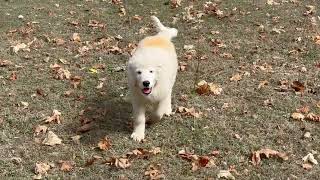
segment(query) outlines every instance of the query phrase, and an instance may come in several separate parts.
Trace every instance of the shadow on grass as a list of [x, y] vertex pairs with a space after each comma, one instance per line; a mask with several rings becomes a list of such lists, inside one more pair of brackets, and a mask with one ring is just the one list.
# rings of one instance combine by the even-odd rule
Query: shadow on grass
[[[122, 136], [128, 136], [132, 130], [130, 126], [131, 122], [131, 103], [127, 102], [122, 98], [120, 98], [117, 92], [112, 93], [112, 92], [105, 95], [97, 95], [88, 100], [85, 106], [86, 108], [84, 113], [80, 120], [81, 121], [93, 121], [89, 124], [92, 124], [92, 128], [90, 131], [83, 133], [77, 133], [83, 135], [83, 138], [81, 140], [82, 143], [95, 143], [99, 140], [105, 136], [111, 137]], [[78, 120], [79, 127], [80, 127], [80, 123]]]

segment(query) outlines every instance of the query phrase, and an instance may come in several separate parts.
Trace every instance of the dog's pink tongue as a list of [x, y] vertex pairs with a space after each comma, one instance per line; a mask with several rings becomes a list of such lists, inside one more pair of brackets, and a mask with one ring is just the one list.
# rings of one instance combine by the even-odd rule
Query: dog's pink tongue
[[144, 88], [143, 91], [146, 95], [147, 94], [151, 93], [151, 88]]

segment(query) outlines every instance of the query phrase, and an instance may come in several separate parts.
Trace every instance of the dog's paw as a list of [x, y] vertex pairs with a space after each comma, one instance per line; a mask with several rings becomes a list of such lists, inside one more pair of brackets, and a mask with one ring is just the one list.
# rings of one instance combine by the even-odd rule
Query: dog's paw
[[140, 132], [134, 132], [131, 134], [131, 138], [135, 141], [138, 141], [139, 142], [143, 140], [145, 136], [143, 132], [142, 133]]
[[173, 113], [171, 108], [169, 109], [164, 112], [164, 115], [169, 116], [173, 114]]

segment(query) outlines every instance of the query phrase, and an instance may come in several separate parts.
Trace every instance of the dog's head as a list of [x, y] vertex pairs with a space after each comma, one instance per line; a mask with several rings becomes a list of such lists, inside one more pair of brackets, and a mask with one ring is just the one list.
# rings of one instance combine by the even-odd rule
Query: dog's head
[[142, 94], [147, 96], [147, 95], [151, 94], [153, 90], [157, 83], [159, 71], [160, 71], [160, 66], [155, 67], [151, 66], [141, 66], [137, 64], [131, 63], [129, 63], [128, 70], [129, 71], [128, 76], [129, 74], [130, 83], [134, 83], [132, 85], [139, 89]]

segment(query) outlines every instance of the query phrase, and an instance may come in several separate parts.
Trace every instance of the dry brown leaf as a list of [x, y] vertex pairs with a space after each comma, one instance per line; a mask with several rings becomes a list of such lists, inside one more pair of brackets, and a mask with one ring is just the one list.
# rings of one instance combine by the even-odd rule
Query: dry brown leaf
[[295, 112], [291, 114], [291, 117], [295, 120], [302, 120], [306, 117], [304, 115], [300, 113]]
[[40, 162], [38, 163], [36, 163], [35, 168], [35, 174], [37, 174], [46, 175], [49, 170], [50, 170], [51, 166], [49, 164]]
[[280, 5], [280, 3], [279, 3], [274, 0], [267, 0], [267, 4], [270, 5]]
[[106, 26], [104, 24], [99, 22], [100, 21], [94, 20], [89, 20], [88, 27], [91, 27], [95, 29], [96, 28], [103, 28]]
[[116, 166], [114, 167], [125, 169], [131, 166], [131, 163], [130, 163], [128, 158], [118, 158], [113, 157], [106, 159], [105, 163], [109, 165]]
[[315, 36], [314, 40], [317, 45], [320, 45], [320, 35], [316, 36]]
[[52, 40], [54, 41], [53, 42], [57, 45], [59, 46], [64, 44], [65, 42], [65, 40], [61, 38], [56, 38]]
[[160, 147], [153, 147], [153, 148], [149, 150], [149, 152], [155, 155], [161, 153], [161, 151]]
[[82, 136], [80, 135], [74, 135], [76, 136], [72, 136], [71, 138], [74, 143], [79, 144], [80, 144], [80, 140]]
[[61, 139], [55, 134], [51, 131], [48, 131], [46, 138], [42, 141], [42, 144], [51, 146], [58, 145], [62, 143], [62, 139]]
[[54, 122], [58, 124], [61, 124], [61, 118], [60, 120], [61, 113], [57, 110], [54, 109], [52, 115], [53, 116], [48, 116], [45, 121], [45, 123], [49, 123]]
[[319, 122], [320, 122], [320, 115], [317, 115], [313, 113], [309, 113], [308, 115], [307, 113], [306, 119], [310, 121]]
[[317, 165], [318, 163], [318, 162], [314, 157], [312, 153], [309, 153], [304, 157], [302, 159], [304, 163], [308, 163], [308, 162], [314, 165]]
[[119, 13], [118, 13], [120, 17], [125, 16], [126, 16], [126, 10], [124, 6], [122, 5], [120, 5], [119, 8]]
[[192, 167], [192, 171], [195, 171], [202, 167], [211, 167], [215, 166], [214, 159], [213, 161], [212, 157], [206, 156], [199, 156], [193, 153], [189, 152], [188, 152], [185, 150], [180, 150], [178, 153], [178, 154], [180, 157], [189, 161], [191, 161]]
[[149, 176], [149, 179], [152, 180], [164, 179], [165, 177], [163, 173], [162, 175], [161, 166], [160, 164], [155, 165], [151, 164], [151, 166], [150, 164], [144, 174], [146, 175], [144, 176]]
[[309, 163], [303, 163], [302, 166], [305, 170], [309, 170], [313, 168], [313, 166]]
[[266, 80], [262, 81], [261, 80], [258, 86], [258, 89], [260, 89], [264, 87], [270, 83]]
[[74, 89], [78, 88], [78, 87], [81, 83], [81, 79], [83, 79], [79, 76], [74, 76], [70, 78], [71, 81], [70, 82], [73, 86]]
[[300, 113], [307, 114], [310, 110], [309, 106], [304, 106], [302, 107], [301, 107], [297, 109], [296, 108], [296, 112]]
[[170, 4], [171, 8], [176, 8], [180, 6], [181, 6], [181, 1], [183, 0], [170, 0]]
[[98, 146], [100, 150], [106, 151], [106, 150], [110, 149], [111, 145], [111, 143], [110, 139], [106, 136], [101, 140], [99, 141]]
[[261, 163], [261, 158], [264, 157], [268, 158], [273, 157], [277, 157], [283, 160], [288, 160], [289, 157], [288, 156], [286, 153], [281, 153], [277, 151], [270, 149], [263, 149], [256, 151], [252, 153], [252, 157], [251, 158], [253, 165], [257, 166], [258, 165]]
[[74, 164], [74, 162], [70, 161], [66, 161], [60, 160], [59, 162], [60, 166], [60, 170], [66, 172], [71, 172], [69, 171], [73, 170]]
[[97, 160], [98, 160], [103, 158], [100, 156], [94, 155], [93, 157], [87, 160], [85, 166], [90, 166], [94, 164]]
[[181, 72], [186, 71], [188, 64], [185, 62], [179, 62], [179, 69]]
[[143, 17], [139, 15], [136, 15], [132, 16], [133, 21], [134, 20], [140, 21], [144, 18]]
[[104, 83], [102, 82], [100, 82], [96, 87], [96, 89], [100, 89], [103, 88]]
[[35, 128], [34, 133], [35, 131], [35, 135], [39, 135], [41, 133], [46, 133], [48, 128], [47, 126], [43, 125], [37, 125]]
[[9, 66], [14, 64], [10, 61], [8, 60], [0, 60], [0, 67], [4, 67]]
[[82, 133], [84, 133], [90, 131], [92, 128], [93, 130], [93, 123], [88, 123], [83, 125], [77, 129], [77, 132]]
[[20, 44], [17, 44], [13, 46], [10, 47], [11, 54], [12, 53], [13, 53], [17, 54], [18, 52], [19, 51], [25, 49], [29, 48], [28, 47], [27, 44], [23, 43], [18, 43]]
[[208, 83], [204, 80], [200, 81], [197, 85], [197, 87], [196, 92], [201, 95], [205, 94], [209, 94], [220, 95], [222, 91], [222, 87], [221, 89], [218, 85], [212, 83]]
[[183, 114], [181, 115], [192, 116], [196, 118], [200, 118], [200, 117], [202, 114], [202, 112], [200, 111], [197, 112], [194, 107], [190, 108], [182, 107], [184, 106], [179, 106], [176, 111], [177, 112]]
[[217, 175], [218, 178], [224, 178], [230, 180], [235, 180], [235, 178], [231, 173], [229, 170], [220, 170], [218, 174]]
[[73, 33], [73, 36], [72, 34], [71, 40], [77, 42], [81, 42], [81, 39], [79, 33]]
[[242, 79], [242, 75], [238, 73], [234, 75], [230, 78], [230, 81], [240, 81]]
[[12, 82], [13, 81], [17, 80], [17, 75], [16, 71], [13, 71], [10, 76], [9, 78]]
[[304, 92], [305, 91], [305, 87], [304, 84], [298, 81], [293, 81], [291, 85], [292, 88], [297, 92]]
[[217, 4], [210, 1], [209, 1], [205, 3], [203, 7], [204, 8], [204, 12], [205, 14], [217, 16], [218, 18], [222, 18], [224, 14], [223, 11], [222, 11], [219, 9]]

